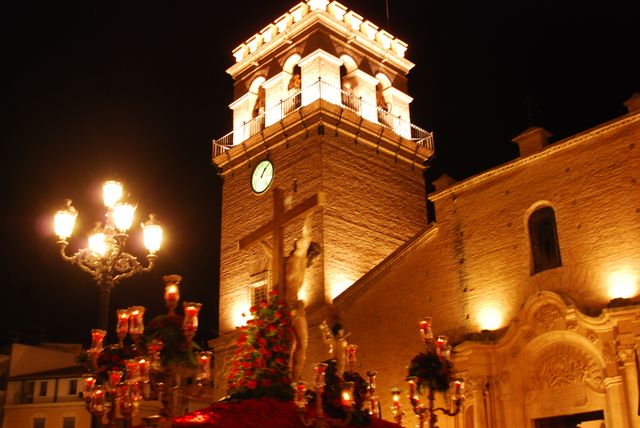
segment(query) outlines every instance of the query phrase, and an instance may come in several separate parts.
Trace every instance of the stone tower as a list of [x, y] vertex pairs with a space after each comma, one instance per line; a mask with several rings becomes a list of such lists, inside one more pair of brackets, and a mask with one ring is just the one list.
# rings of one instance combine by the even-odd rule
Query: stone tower
[[[222, 201], [219, 338], [214, 341], [217, 394], [223, 396], [225, 385], [222, 379], [235, 328], [245, 323], [251, 305], [260, 300], [271, 286], [272, 269], [260, 245], [240, 247], [240, 240], [272, 220], [275, 188], [284, 191], [284, 207], [293, 207], [319, 193], [323, 195], [322, 206], [313, 211], [312, 238], [323, 247], [322, 259], [306, 272], [304, 285], [298, 297], [306, 303], [310, 342], [307, 373], [313, 363], [326, 357], [322, 348], [318, 326], [328, 315], [327, 309], [335, 298], [405, 242], [425, 228], [427, 223], [425, 190], [423, 175], [425, 161], [433, 155], [433, 135], [411, 124], [409, 106], [412, 99], [407, 93], [407, 74], [414, 65], [404, 57], [408, 45], [337, 2], [309, 0], [299, 3], [232, 51], [236, 61], [227, 71], [234, 79], [233, 131], [213, 143], [213, 162], [223, 180]], [[282, 229], [284, 253], [289, 254], [302, 225], [302, 218], [297, 218]]]

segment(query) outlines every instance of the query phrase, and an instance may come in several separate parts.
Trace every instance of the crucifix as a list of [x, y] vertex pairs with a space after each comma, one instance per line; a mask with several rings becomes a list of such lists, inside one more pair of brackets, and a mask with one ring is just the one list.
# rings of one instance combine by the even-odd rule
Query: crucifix
[[284, 227], [293, 221], [313, 211], [318, 207], [323, 206], [325, 197], [323, 192], [319, 192], [301, 202], [289, 209], [285, 206], [284, 190], [276, 187], [273, 191], [273, 218], [268, 222], [253, 232], [239, 240], [239, 249], [243, 250], [261, 241], [270, 234], [272, 235], [273, 249], [271, 258], [272, 264], [272, 289], [277, 290], [278, 294], [284, 297], [284, 271]]

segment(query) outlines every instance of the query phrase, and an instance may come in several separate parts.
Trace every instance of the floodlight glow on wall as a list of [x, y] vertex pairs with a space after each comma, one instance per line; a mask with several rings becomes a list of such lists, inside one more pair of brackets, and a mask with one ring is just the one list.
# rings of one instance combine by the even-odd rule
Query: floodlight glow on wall
[[477, 320], [481, 330], [486, 330], [491, 331], [496, 330], [502, 326], [504, 316], [501, 310], [494, 306], [486, 306], [478, 311]]
[[638, 295], [637, 282], [637, 277], [632, 272], [622, 270], [620, 271], [616, 271], [611, 273], [608, 278], [608, 294], [611, 299], [622, 298], [628, 299]]

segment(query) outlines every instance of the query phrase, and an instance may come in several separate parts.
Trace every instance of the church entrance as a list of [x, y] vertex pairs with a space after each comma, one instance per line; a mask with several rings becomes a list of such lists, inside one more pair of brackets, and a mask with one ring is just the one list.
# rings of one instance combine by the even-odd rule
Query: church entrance
[[602, 410], [577, 414], [535, 419], [535, 428], [577, 428], [575, 427], [584, 428], [604, 428], [604, 414]]
[[478, 428], [513, 428], [624, 428], [639, 427], [640, 418], [634, 411], [638, 401], [638, 378], [633, 349], [634, 339], [633, 322], [639, 314], [637, 308], [618, 310], [603, 309], [602, 314], [594, 318], [581, 313], [560, 295], [549, 291], [539, 291], [529, 298], [507, 331], [496, 341], [469, 341], [456, 346], [456, 366], [466, 380], [470, 391], [468, 406], [473, 409], [473, 427]]

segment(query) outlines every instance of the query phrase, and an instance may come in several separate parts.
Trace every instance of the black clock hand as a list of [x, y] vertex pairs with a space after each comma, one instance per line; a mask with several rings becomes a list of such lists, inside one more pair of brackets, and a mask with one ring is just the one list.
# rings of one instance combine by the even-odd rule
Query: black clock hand
[[264, 175], [264, 172], [265, 174], [267, 167], [266, 169], [266, 165], [263, 169], [262, 173], [261, 173], [260, 177], [261, 179]]

